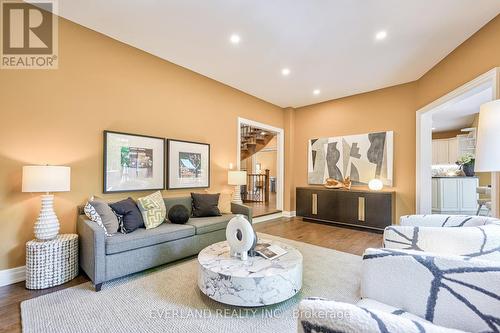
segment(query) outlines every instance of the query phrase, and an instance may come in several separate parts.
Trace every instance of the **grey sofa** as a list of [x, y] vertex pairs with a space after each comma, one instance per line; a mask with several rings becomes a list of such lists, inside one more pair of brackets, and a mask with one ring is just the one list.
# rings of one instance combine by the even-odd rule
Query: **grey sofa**
[[[232, 203], [231, 208], [232, 214], [225, 214], [216, 217], [190, 218], [186, 224], [173, 224], [167, 221], [156, 228], [147, 230], [143, 228], [137, 230], [129, 234], [115, 234], [110, 237], [106, 237], [104, 231], [95, 223], [91, 221], [80, 211], [77, 223], [77, 231], [79, 235], [80, 266], [93, 282], [96, 292], [100, 290], [104, 282], [194, 255], [207, 246], [217, 242], [225, 240], [225, 228], [230, 219], [237, 214], [245, 215], [252, 223], [252, 208]], [[167, 215], [169, 209], [176, 204], [183, 204], [191, 214], [192, 208], [192, 202], [191, 197], [179, 197], [177, 198], [163, 198], [167, 208]]]

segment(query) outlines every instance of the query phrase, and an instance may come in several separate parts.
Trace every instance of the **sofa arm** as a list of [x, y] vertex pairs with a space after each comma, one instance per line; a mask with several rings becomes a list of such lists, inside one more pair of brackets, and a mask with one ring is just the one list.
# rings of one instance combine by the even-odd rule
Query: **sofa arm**
[[500, 226], [493, 224], [483, 226], [456, 228], [426, 227], [396, 226], [386, 227], [384, 231], [383, 242], [385, 248], [397, 249], [414, 250], [447, 255], [459, 255], [479, 259], [492, 260], [500, 262], [500, 252], [497, 248], [500, 243]]
[[384, 312], [379, 310], [367, 309], [352, 304], [323, 300], [306, 300], [300, 301], [298, 316], [298, 333], [326, 332], [332, 332], [353, 333], [366, 332], [370, 333], [391, 332], [420, 333], [420, 332], [433, 333], [457, 333], [462, 331], [444, 328], [422, 320], [416, 321], [390, 313]]
[[77, 223], [77, 231], [79, 235], [79, 262], [81, 267], [93, 282], [96, 285], [100, 284], [105, 281], [105, 238], [106, 238], [104, 230], [95, 223], [91, 221], [84, 215], [79, 215]]
[[234, 214], [241, 214], [247, 216], [249, 222], [252, 223], [252, 220], [253, 212], [251, 207], [247, 206], [241, 204], [231, 203], [231, 212]]
[[433, 214], [431, 215], [406, 215], [400, 217], [400, 226], [438, 227], [459, 227], [480, 226], [488, 224], [495, 223], [499, 224], [499, 220], [495, 218], [480, 216], [454, 215]]
[[459, 256], [447, 256], [417, 251], [385, 249], [367, 249], [363, 256], [361, 282], [361, 297], [374, 300], [403, 310], [432, 322], [437, 325], [473, 332], [489, 331], [500, 319], [500, 271], [500, 263], [486, 260], [472, 260]]

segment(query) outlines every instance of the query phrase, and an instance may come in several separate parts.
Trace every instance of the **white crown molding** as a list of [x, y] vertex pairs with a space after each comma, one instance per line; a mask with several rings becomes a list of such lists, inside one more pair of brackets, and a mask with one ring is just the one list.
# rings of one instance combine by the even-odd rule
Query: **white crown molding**
[[0, 273], [0, 287], [12, 284], [26, 280], [25, 279], [25, 266], [19, 266], [21, 267], [17, 267], [10, 269], [1, 270]]

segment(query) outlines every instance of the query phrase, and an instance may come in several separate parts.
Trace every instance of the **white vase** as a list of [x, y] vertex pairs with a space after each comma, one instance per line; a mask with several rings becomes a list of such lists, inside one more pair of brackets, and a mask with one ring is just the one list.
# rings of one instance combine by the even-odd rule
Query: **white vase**
[[54, 239], [58, 235], [59, 229], [59, 222], [53, 208], [53, 200], [54, 196], [48, 194], [46, 195], [42, 195], [41, 198], [42, 203], [40, 212], [34, 226], [34, 233], [36, 238], [40, 240], [47, 240]]

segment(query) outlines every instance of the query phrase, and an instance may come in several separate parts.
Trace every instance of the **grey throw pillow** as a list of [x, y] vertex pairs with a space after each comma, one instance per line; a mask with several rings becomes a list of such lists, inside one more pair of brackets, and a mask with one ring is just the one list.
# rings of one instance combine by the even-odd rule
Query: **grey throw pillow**
[[204, 217], [219, 216], [221, 215], [220, 211], [218, 207], [219, 199], [220, 194], [191, 193], [192, 201], [192, 213], [194, 217]]
[[113, 234], [118, 232], [119, 226], [119, 222], [117, 217], [107, 202], [99, 198], [92, 197], [88, 202], [95, 210], [100, 217], [101, 217], [102, 223], [109, 234]]

